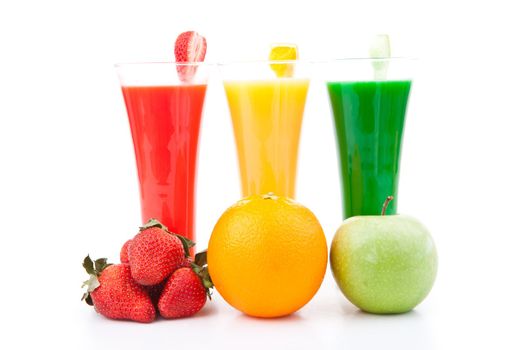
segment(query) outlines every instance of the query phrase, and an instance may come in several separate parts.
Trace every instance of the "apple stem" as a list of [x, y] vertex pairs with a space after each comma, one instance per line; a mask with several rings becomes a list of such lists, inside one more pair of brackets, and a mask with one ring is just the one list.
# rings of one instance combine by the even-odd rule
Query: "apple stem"
[[391, 195], [387, 197], [383, 205], [381, 213], [381, 216], [384, 216], [386, 212], [386, 210], [389, 204], [394, 198], [395, 197]]

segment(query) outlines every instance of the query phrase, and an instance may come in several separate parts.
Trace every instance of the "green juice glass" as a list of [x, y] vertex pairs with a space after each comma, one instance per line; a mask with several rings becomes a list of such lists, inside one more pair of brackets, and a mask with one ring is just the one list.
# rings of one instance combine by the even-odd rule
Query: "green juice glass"
[[384, 201], [390, 195], [394, 196], [386, 211], [387, 215], [397, 214], [398, 187], [403, 133], [408, 102], [412, 84], [411, 71], [414, 59], [400, 58], [390, 58], [388, 59], [346, 59], [330, 62], [326, 77], [326, 82], [332, 110], [339, 156], [344, 218], [360, 215], [380, 215]]

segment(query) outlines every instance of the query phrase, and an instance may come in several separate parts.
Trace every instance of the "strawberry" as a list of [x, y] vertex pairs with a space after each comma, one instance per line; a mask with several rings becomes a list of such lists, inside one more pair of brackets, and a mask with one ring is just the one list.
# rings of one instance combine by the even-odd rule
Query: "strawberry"
[[148, 222], [132, 240], [129, 244], [128, 252], [129, 262], [133, 279], [140, 284], [150, 286], [158, 284], [167, 278], [178, 268], [184, 264], [187, 256], [189, 256], [189, 248], [195, 244], [184, 237], [170, 233], [166, 227], [156, 220], [153, 219]]
[[190, 63], [195, 62], [202, 62], [205, 57], [207, 46], [206, 39], [195, 31], [188, 31], [180, 34], [177, 38], [175, 44], [175, 50], [174, 50], [176, 61], [177, 63], [186, 62]]
[[[208, 273], [207, 267], [200, 266], [193, 262], [191, 267], [182, 267], [175, 271], [167, 280], [157, 305], [160, 314], [165, 318], [178, 318], [191, 316], [201, 310], [206, 302], [206, 296], [210, 296], [209, 288], [214, 288]], [[206, 262], [206, 252], [197, 254], [196, 259], [205, 264]], [[205, 257], [202, 259], [203, 253]], [[201, 258], [198, 258], [200, 254]]]
[[82, 297], [89, 305], [93, 305], [96, 311], [106, 317], [113, 319], [123, 319], [146, 323], [152, 322], [156, 315], [155, 308], [145, 288], [137, 283], [132, 279], [130, 266], [126, 264], [116, 264], [118, 265], [107, 264], [107, 259], [103, 258], [92, 261], [88, 255], [84, 260], [83, 265], [90, 276], [89, 280], [85, 281], [83, 286], [87, 286], [87, 291]]
[[191, 268], [183, 267], [174, 272], [167, 281], [164, 289], [161, 294], [158, 304], [158, 308], [161, 315], [165, 318], [178, 318], [191, 316], [201, 310], [206, 301], [206, 290], [199, 277]]
[[122, 247], [120, 253], [120, 259], [121, 263], [129, 263], [128, 252], [129, 245], [131, 241], [131, 239], [129, 240], [127, 240]]
[[180, 266], [183, 267], [192, 267], [193, 261], [191, 257], [187, 257], [184, 261], [182, 265]]
[[156, 307], [157, 305], [161, 294], [165, 286], [166, 282], [167, 281], [164, 281], [156, 285], [150, 286], [144, 286], [150, 297], [152, 302]]
[[175, 58], [177, 63], [189, 63], [189, 65], [178, 65], [177, 68], [180, 80], [184, 82], [190, 82], [195, 74], [196, 73], [197, 65], [193, 65], [190, 63], [200, 62], [204, 61], [207, 47], [206, 39], [195, 31], [188, 31], [182, 33], [177, 37], [174, 50]]

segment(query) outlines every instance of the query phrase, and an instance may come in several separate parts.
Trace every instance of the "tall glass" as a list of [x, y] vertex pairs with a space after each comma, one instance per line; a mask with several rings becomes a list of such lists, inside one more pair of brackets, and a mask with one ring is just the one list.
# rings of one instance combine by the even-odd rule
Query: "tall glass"
[[412, 83], [411, 74], [413, 60], [402, 58], [392, 58], [390, 59], [347, 59], [330, 62], [327, 72], [327, 87], [331, 104], [339, 154], [344, 218], [359, 215], [380, 215], [384, 200], [390, 195], [394, 195], [394, 200], [389, 204], [386, 214], [393, 214], [397, 213], [398, 188], [403, 132], [408, 101]]
[[[224, 86], [229, 106], [236, 142], [243, 196], [272, 192], [273, 194], [294, 198], [298, 151], [304, 107], [309, 86], [308, 68], [306, 63], [294, 61], [257, 61], [255, 62], [239, 62], [219, 65], [224, 81]], [[287, 65], [294, 70], [294, 77], [277, 77], [272, 69], [271, 65]]]
[[[157, 218], [172, 231], [194, 240], [195, 182], [198, 144], [202, 110], [207, 88], [208, 66], [200, 64], [150, 63], [133, 63], [116, 65], [127, 110], [134, 147], [138, 174], [143, 222], [151, 218]], [[196, 74], [190, 83], [183, 81], [178, 76], [193, 70]]]

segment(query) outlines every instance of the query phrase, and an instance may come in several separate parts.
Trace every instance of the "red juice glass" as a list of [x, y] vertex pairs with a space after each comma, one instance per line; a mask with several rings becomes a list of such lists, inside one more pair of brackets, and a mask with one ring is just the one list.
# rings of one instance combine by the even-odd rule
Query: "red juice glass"
[[[149, 218], [155, 218], [162, 222], [171, 231], [185, 236], [194, 241], [195, 193], [196, 168], [201, 118], [206, 92], [209, 67], [205, 64], [147, 63], [116, 64], [128, 116], [134, 148], [139, 182], [142, 214], [142, 221], [146, 222]], [[181, 80], [179, 76], [187, 77], [189, 71], [194, 73], [191, 82]]]

